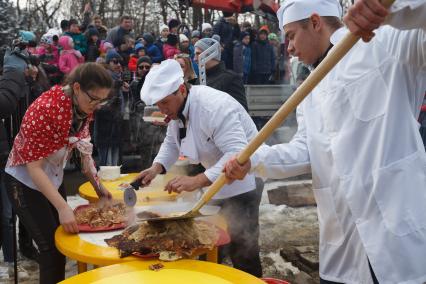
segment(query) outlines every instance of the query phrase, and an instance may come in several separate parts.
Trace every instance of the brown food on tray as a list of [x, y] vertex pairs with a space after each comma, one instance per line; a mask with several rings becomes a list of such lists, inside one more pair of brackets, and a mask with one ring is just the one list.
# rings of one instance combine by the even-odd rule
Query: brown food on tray
[[144, 211], [137, 213], [136, 216], [141, 219], [154, 218], [160, 217], [162, 216], [158, 214], [153, 212], [147, 211]]
[[156, 263], [158, 264], [153, 264], [149, 266], [149, 269], [154, 271], [158, 271], [164, 268], [164, 265], [161, 263]]
[[216, 227], [208, 223], [196, 220], [191, 219], [187, 220], [178, 220], [159, 222], [144, 222], [138, 225], [132, 226], [126, 229], [120, 234], [104, 241], [110, 246], [119, 249], [120, 257], [125, 257], [134, 253], [138, 253], [143, 255], [152, 254], [159, 254], [161, 260], [175, 260], [184, 257], [189, 257], [198, 249], [212, 249], [217, 242], [219, 237]]
[[165, 117], [165, 115], [159, 111], [155, 111], [151, 113], [151, 116], [154, 117]]
[[126, 207], [124, 203], [118, 203], [110, 204], [100, 207], [96, 204], [91, 204], [76, 211], [75, 216], [78, 225], [88, 224], [91, 228], [102, 227], [107, 227], [111, 226], [115, 224], [125, 223], [127, 219], [126, 216]]

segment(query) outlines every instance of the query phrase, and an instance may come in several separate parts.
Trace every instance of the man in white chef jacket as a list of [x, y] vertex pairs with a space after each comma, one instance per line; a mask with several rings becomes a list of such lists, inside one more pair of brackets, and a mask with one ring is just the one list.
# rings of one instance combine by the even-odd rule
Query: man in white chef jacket
[[[234, 158], [226, 164], [225, 171], [229, 179], [240, 179], [251, 169], [256, 175], [272, 178], [283, 178], [312, 171], [314, 192], [317, 203], [320, 229], [320, 271], [321, 283], [424, 283], [426, 278], [426, 155], [419, 133], [418, 115], [426, 86], [426, 0], [397, 0], [388, 12], [377, 0], [358, 0], [345, 17], [348, 27], [369, 42], [360, 41], [322, 81], [297, 109], [298, 131], [292, 140], [287, 144], [260, 147], [248, 163], [241, 166]], [[324, 58], [330, 47], [340, 41], [349, 30], [336, 26], [336, 21], [340, 16], [340, 7], [335, 0], [287, 0], [277, 13], [281, 27], [289, 41], [288, 51], [305, 63], [315, 67]]]
[[[178, 62], [174, 60], [165, 60], [159, 65], [152, 68], [148, 74], [141, 92], [141, 99], [148, 105], [157, 105], [162, 113], [166, 115], [169, 122], [166, 137], [151, 167], [141, 172], [139, 176], [144, 184], [149, 184], [155, 176], [168, 170], [177, 160], [180, 155], [188, 158], [190, 162], [196, 164], [200, 163], [206, 168], [205, 172], [192, 177], [182, 176], [172, 179], [165, 188], [170, 192], [192, 191], [210, 185], [221, 173], [225, 162], [232, 156], [242, 150], [245, 146], [257, 133], [256, 127], [245, 109], [233, 98], [225, 93], [206, 86], [191, 86], [184, 83], [182, 70]], [[227, 185], [218, 193], [214, 197], [216, 203], [222, 206], [222, 214], [226, 217], [231, 238], [229, 253], [234, 267], [260, 277], [262, 273], [258, 246], [259, 229], [258, 218], [263, 182], [249, 174], [246, 178], [231, 185]]]

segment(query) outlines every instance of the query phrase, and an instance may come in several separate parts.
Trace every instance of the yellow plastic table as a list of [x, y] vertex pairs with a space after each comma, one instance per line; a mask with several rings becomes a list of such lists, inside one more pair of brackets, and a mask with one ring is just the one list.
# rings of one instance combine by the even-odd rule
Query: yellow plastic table
[[[81, 239], [78, 234], [69, 234], [65, 232], [62, 226], [59, 226], [55, 233], [55, 244], [58, 250], [64, 255], [69, 258], [77, 261], [78, 273], [81, 273], [87, 271], [87, 264], [92, 264], [98, 266], [104, 266], [133, 261], [146, 261], [149, 260], [134, 256], [131, 256], [120, 258], [118, 249], [111, 247], [107, 247], [99, 246]], [[216, 246], [210, 250], [206, 249], [201, 249], [195, 252], [192, 258], [194, 258], [205, 254], [207, 261], [217, 263], [218, 257], [218, 250]], [[217, 214], [216, 216], [204, 217], [203, 220], [210, 222], [225, 230], [227, 229], [227, 225], [225, 219]]]
[[159, 261], [129, 262], [96, 269], [70, 278], [59, 283], [66, 284], [80, 284], [85, 283], [108, 284], [124, 283], [129, 284], [135, 283], [154, 284], [266, 284], [262, 280], [242, 271], [226, 266], [202, 261], [190, 260], [182, 260], [174, 262], [160, 262], [165, 267], [156, 272], [149, 269], [150, 265], [159, 263]]
[[[163, 190], [168, 181], [178, 175], [172, 173], [168, 173], [164, 175], [159, 175], [154, 179], [150, 185], [142, 189], [137, 191], [138, 203], [140, 205], [148, 203], [152, 204], [157, 202], [172, 201], [176, 199], [177, 193], [169, 194]], [[123, 200], [123, 190], [121, 190], [119, 185], [123, 183], [129, 183], [134, 180], [134, 179], [138, 173], [124, 174], [121, 178], [111, 181], [103, 181], [102, 179], [102, 184], [111, 192], [113, 199], [119, 200]], [[79, 187], [79, 195], [83, 198], [87, 200], [91, 203], [97, 202], [98, 197], [92, 186], [90, 182], [86, 182]]]

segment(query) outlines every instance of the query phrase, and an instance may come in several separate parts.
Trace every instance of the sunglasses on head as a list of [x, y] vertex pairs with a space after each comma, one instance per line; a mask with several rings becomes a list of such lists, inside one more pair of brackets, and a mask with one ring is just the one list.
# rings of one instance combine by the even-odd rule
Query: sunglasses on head
[[143, 70], [144, 69], [148, 70], [152, 67], [148, 65], [140, 65], [139, 64], [138, 69]]

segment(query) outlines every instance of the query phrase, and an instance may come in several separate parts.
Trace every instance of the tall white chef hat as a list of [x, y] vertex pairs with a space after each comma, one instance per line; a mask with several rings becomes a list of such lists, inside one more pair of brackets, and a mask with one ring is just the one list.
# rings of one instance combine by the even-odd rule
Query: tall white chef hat
[[170, 95], [174, 92], [178, 90], [179, 86], [184, 83], [183, 75], [184, 76], [182, 69], [180, 65], [176, 60], [169, 59], [162, 61], [160, 65], [154, 65], [146, 76], [145, 81], [141, 90], [140, 96], [142, 101], [144, 101], [146, 105], [153, 105], [160, 101], [164, 98]]
[[277, 12], [277, 16], [279, 21], [279, 27], [282, 31], [285, 25], [290, 23], [309, 18], [313, 13], [317, 13], [320, 16], [329, 16], [342, 17], [342, 8], [340, 4], [337, 0], [286, 0], [282, 5]]

